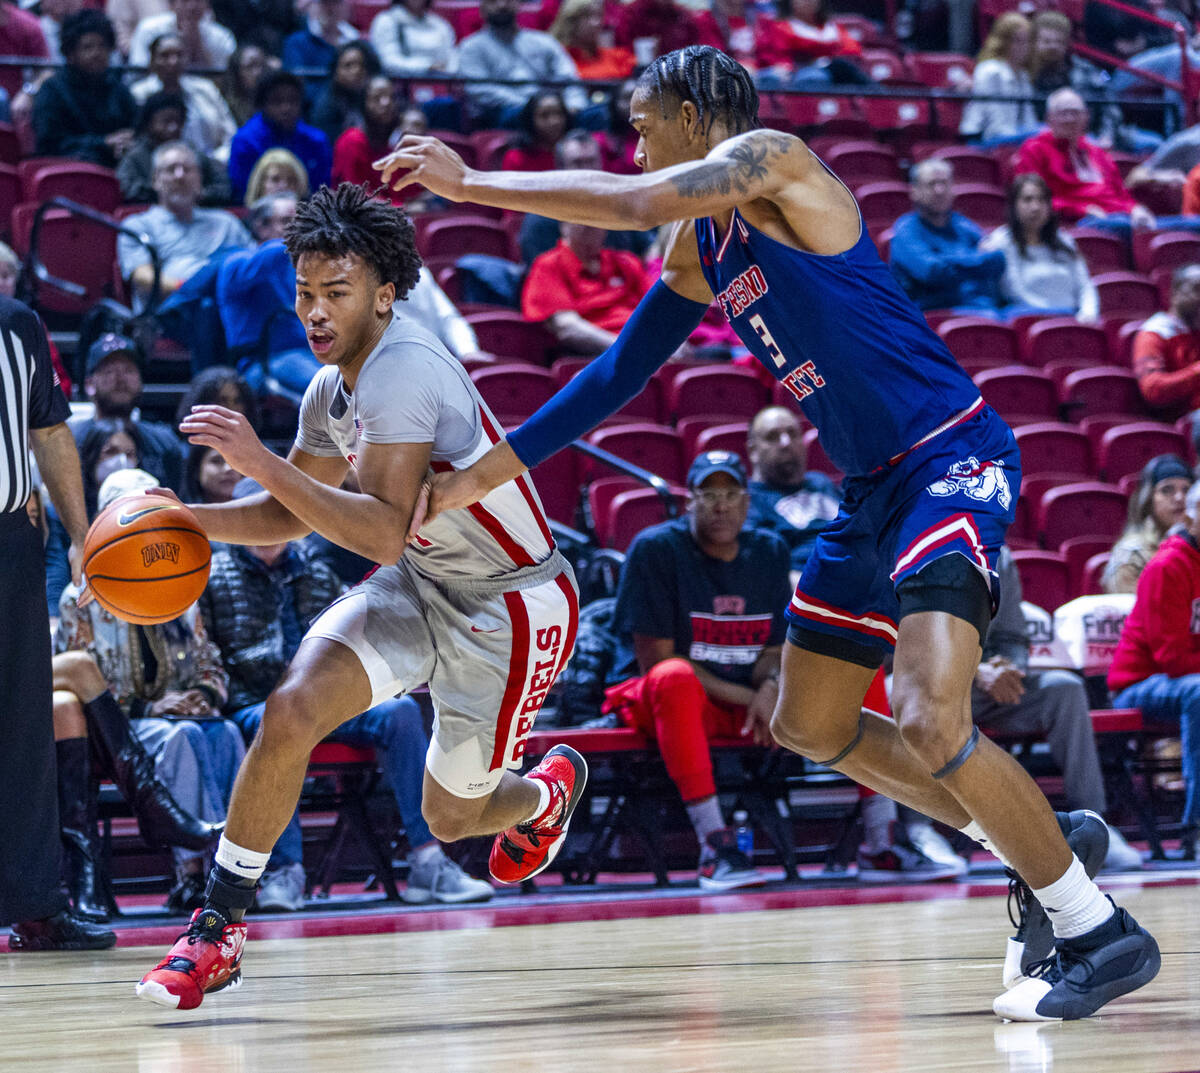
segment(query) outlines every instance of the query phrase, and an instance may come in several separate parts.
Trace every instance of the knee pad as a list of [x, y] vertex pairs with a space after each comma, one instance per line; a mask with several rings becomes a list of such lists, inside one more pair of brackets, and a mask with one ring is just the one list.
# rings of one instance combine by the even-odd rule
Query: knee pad
[[900, 618], [917, 612], [936, 611], [946, 613], [964, 620], [976, 628], [982, 645], [996, 607], [989, 586], [977, 567], [962, 554], [952, 553], [934, 560], [911, 576], [907, 577], [896, 586], [896, 594], [900, 607]]

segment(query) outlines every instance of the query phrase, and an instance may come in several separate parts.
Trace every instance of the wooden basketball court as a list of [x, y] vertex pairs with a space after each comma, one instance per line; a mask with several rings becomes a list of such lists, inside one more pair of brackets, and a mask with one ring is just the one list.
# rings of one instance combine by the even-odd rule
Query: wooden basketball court
[[348, 921], [346, 930], [378, 933], [337, 935], [337, 919], [280, 920], [252, 926], [241, 989], [211, 997], [190, 1014], [171, 1011], [134, 999], [133, 984], [166, 949], [168, 928], [122, 930], [119, 949], [99, 954], [0, 955], [0, 1069], [25, 1073], [120, 1070], [146, 1073], [303, 1073], [331, 1070], [585, 1070], [594, 1073], [689, 1071], [1007, 1071], [1011, 1073], [1172, 1073], [1200, 1069], [1200, 923], [1194, 878], [1156, 885], [1133, 882], [1112, 887], [1119, 900], [1156, 934], [1164, 955], [1161, 975], [1148, 988], [1107, 1008], [1099, 1018], [1068, 1024], [1004, 1024], [991, 1014], [1008, 929], [1000, 886], [834, 892], [834, 899], [867, 903], [763, 909], [797, 902], [796, 890], [645, 902], [639, 908], [592, 906], [584, 915], [641, 914], [630, 918], [497, 926], [548, 914], [518, 906], [426, 914], [398, 913]]

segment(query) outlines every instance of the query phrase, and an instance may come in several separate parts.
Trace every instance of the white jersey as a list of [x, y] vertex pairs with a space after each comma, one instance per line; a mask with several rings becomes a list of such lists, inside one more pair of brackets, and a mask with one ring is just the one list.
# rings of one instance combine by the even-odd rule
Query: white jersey
[[[348, 393], [337, 366], [325, 367], [311, 381], [302, 401], [296, 447], [314, 456], [343, 457], [355, 466], [364, 444], [432, 443], [431, 467], [436, 473], [468, 467], [503, 437], [496, 422], [461, 364], [432, 333], [398, 310], [379, 343], [363, 363], [353, 393]], [[555, 546], [544, 511], [527, 473], [495, 489], [473, 507], [441, 513], [404, 552], [404, 559], [429, 578], [494, 578], [546, 561]]]

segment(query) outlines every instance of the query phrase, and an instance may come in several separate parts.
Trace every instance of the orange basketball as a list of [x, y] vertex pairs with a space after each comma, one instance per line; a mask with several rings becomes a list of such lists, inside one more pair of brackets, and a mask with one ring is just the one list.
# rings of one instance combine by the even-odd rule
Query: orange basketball
[[211, 559], [211, 547], [193, 512], [175, 500], [152, 491], [120, 497], [99, 514], [89, 529], [84, 547], [84, 573], [98, 603], [120, 619], [137, 624], [157, 624], [175, 619], [197, 600], [207, 584]]

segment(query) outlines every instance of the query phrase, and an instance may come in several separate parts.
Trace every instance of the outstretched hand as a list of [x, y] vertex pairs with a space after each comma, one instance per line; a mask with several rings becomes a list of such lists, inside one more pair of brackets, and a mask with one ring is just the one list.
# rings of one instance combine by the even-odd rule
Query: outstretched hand
[[411, 183], [419, 183], [437, 196], [456, 202], [464, 200], [463, 185], [469, 171], [459, 154], [434, 137], [407, 134], [390, 154], [374, 162], [372, 166], [381, 173], [382, 184], [393, 189], [400, 189]]
[[216, 405], [193, 406], [191, 413], [184, 418], [179, 427], [190, 443], [210, 447], [218, 451], [232, 469], [245, 476], [257, 478], [263, 462], [273, 457], [257, 436], [244, 414]]

